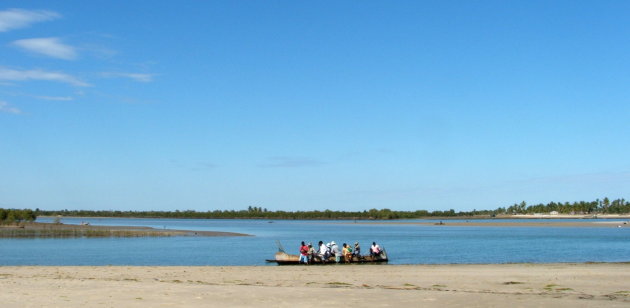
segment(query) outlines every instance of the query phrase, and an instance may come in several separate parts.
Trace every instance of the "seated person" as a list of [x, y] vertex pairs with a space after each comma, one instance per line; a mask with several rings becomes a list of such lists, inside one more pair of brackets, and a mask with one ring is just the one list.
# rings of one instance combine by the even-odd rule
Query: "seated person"
[[352, 249], [349, 244], [343, 243], [343, 247], [342, 252], [345, 262], [347, 263], [351, 262], [352, 258]]
[[374, 257], [379, 256], [381, 252], [380, 246], [374, 242], [373, 243], [370, 249], [370, 255]]
[[355, 242], [354, 247], [353, 255], [356, 256], [360, 256], [360, 247], [359, 242]]

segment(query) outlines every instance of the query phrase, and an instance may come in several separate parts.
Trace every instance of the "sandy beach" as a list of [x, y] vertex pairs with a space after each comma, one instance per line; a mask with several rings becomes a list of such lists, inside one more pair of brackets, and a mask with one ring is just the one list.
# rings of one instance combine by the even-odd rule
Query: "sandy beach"
[[515, 264], [493, 265], [366, 265], [215, 267], [152, 267], [97, 266], [81, 267], [16, 266], [0, 267], [0, 302], [3, 307], [297, 307], [347, 306], [376, 307], [543, 307], [627, 307], [630, 303], [630, 264], [604, 263], [600, 264]]
[[630, 228], [630, 220], [622, 220], [604, 219], [596, 221], [558, 221], [554, 219], [550, 219], [543, 221], [531, 221], [527, 219], [523, 219], [519, 221], [504, 221], [497, 219], [498, 220], [486, 221], [471, 220], [463, 222], [459, 221], [443, 220], [439, 222], [412, 222], [390, 221], [364, 222], [359, 222], [365, 224], [394, 225], [424, 225], [441, 226], [445, 227], [454, 226], [460, 227], [464, 226], [487, 227], [587, 227], [610, 228]]

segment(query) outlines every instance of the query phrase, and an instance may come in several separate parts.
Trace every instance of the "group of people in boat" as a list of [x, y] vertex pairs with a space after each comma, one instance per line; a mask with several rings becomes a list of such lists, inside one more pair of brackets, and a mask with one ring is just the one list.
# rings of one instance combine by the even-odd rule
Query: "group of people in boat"
[[[342, 256], [345, 263], [350, 263], [355, 257], [362, 258], [360, 245], [358, 241], [352, 245], [345, 243], [342, 244], [341, 250], [338, 245], [333, 241], [326, 243], [319, 241], [316, 249], [311, 243], [306, 244], [303, 240], [299, 248], [300, 258], [299, 262], [303, 264], [312, 264], [316, 260], [325, 263], [331, 261], [334, 256], [334, 263], [340, 263]], [[370, 248], [370, 257], [375, 258], [380, 257], [382, 250], [380, 246], [374, 242]]]

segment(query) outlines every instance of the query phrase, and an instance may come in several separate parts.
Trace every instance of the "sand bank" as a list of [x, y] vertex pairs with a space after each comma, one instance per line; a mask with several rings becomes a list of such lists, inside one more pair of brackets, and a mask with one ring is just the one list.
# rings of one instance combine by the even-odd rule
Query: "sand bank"
[[147, 227], [123, 226], [102, 226], [61, 224], [47, 223], [24, 223], [19, 226], [0, 226], [0, 237], [18, 238], [21, 237], [153, 237], [176, 236], [250, 236], [247, 234], [228, 232], [210, 231], [194, 231], [186, 230], [158, 229]]
[[335, 306], [358, 307], [542, 307], [627, 307], [630, 303], [630, 264], [608, 264], [534, 264], [480, 265], [351, 265], [309, 266], [207, 267], [0, 267], [0, 301], [3, 307], [331, 307]]
[[455, 222], [447, 220], [444, 220], [440, 222], [405, 222], [389, 221], [367, 222], [359, 222], [365, 224], [394, 225], [432, 225], [448, 227], [449, 226], [459, 226], [494, 227], [596, 227], [619, 228], [630, 228], [630, 223], [626, 220], [611, 220], [589, 221], [570, 221], [572, 222], [550, 220], [542, 221], [532, 221], [526, 220], [515, 222], [511, 221], [509, 222], [498, 220], [483, 222], [473, 220], [462, 222]]
[[503, 215], [499, 215], [495, 218], [506, 219], [595, 219], [593, 218], [602, 219], [623, 219], [627, 220], [630, 219], [630, 213], [626, 214], [525, 214]]

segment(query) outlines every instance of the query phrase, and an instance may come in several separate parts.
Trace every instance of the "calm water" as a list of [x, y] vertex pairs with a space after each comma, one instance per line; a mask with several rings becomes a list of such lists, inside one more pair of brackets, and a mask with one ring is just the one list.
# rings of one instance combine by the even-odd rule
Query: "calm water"
[[[0, 239], [0, 265], [266, 265], [265, 259], [272, 258], [277, 249], [276, 240], [280, 240], [287, 252], [297, 253], [299, 242], [335, 241], [339, 244], [359, 241], [365, 254], [371, 242], [375, 241], [386, 248], [392, 264], [500, 263], [530, 262], [537, 263], [564, 262], [611, 262], [630, 261], [630, 228], [506, 227], [458, 227], [407, 225], [379, 225], [348, 221], [274, 221], [270, 223], [266, 220], [208, 220], [63, 218], [62, 223], [77, 224], [87, 220], [93, 225], [147, 226], [157, 228], [209, 231], [225, 231], [252, 234], [251, 237], [92, 238], [62, 239]], [[42, 223], [53, 219], [40, 219]]]

